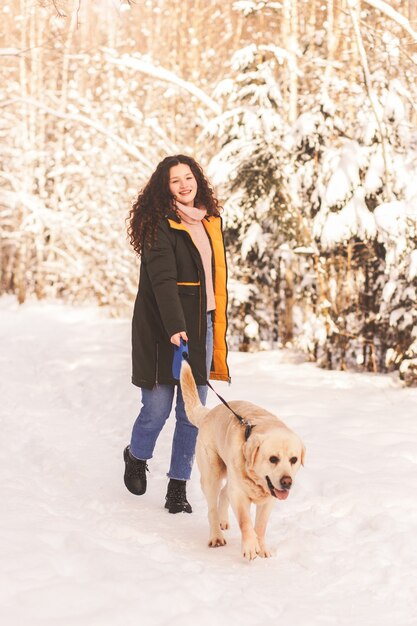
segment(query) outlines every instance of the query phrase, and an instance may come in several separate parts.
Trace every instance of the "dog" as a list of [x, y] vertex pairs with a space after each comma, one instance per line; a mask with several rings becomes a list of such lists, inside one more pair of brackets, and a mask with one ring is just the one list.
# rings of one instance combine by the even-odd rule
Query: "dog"
[[[301, 439], [273, 414], [249, 402], [243, 401], [230, 401], [230, 407], [253, 427], [246, 440], [245, 429], [229, 409], [221, 404], [210, 410], [201, 404], [193, 375], [189, 364], [184, 360], [181, 368], [180, 381], [187, 417], [198, 429], [196, 457], [201, 476], [201, 486], [207, 501], [210, 532], [208, 546], [213, 547], [225, 546], [226, 541], [222, 531], [229, 528], [228, 511], [229, 501], [239, 524], [242, 538], [242, 555], [250, 561], [258, 556], [267, 558], [272, 555], [265, 543], [265, 533], [269, 517], [276, 499], [284, 500], [288, 497], [295, 475], [305, 460], [305, 447]], [[251, 502], [256, 505], [256, 518], [253, 526], [250, 513]], [[225, 477], [227, 481], [223, 487]]]

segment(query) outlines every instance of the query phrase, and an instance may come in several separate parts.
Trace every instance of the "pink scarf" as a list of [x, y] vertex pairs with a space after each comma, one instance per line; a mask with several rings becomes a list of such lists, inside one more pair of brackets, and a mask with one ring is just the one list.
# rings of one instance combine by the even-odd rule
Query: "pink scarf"
[[176, 204], [179, 216], [189, 232], [200, 254], [202, 260], [205, 276], [207, 303], [207, 311], [211, 311], [215, 309], [215, 299], [212, 272], [212, 251], [208, 235], [202, 223], [203, 218], [206, 216], [207, 212], [205, 208], [189, 207], [182, 204], [177, 201]]
[[181, 218], [185, 223], [194, 224], [200, 222], [205, 217], [207, 213], [205, 208], [191, 207], [184, 205], [177, 201], [176, 204], [178, 212]]

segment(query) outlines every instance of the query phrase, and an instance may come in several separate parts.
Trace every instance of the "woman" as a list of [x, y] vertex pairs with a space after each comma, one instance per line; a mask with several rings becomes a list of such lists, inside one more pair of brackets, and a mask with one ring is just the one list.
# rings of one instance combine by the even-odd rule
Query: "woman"
[[[142, 389], [142, 407], [133, 427], [130, 445], [124, 450], [125, 470], [124, 481], [128, 490], [136, 495], [144, 494], [147, 486], [146, 473], [159, 434], [171, 411], [177, 382], [172, 375], [172, 364], [175, 346], [179, 346], [181, 338], [189, 344], [189, 359], [202, 403], [206, 401], [208, 377], [219, 380], [228, 380], [226, 335], [227, 319], [226, 262], [218, 202], [201, 168], [193, 158], [182, 155], [165, 158], [157, 167], [146, 186], [140, 193], [130, 212], [128, 232], [132, 246], [141, 258], [139, 286], [134, 308], [132, 334], [133, 383]], [[186, 493], [186, 482], [190, 477], [194, 456], [197, 429], [187, 420], [181, 389], [177, 385], [176, 404], [176, 424], [173, 438], [170, 467], [167, 475], [169, 479], [165, 506], [171, 513], [192, 512]]]

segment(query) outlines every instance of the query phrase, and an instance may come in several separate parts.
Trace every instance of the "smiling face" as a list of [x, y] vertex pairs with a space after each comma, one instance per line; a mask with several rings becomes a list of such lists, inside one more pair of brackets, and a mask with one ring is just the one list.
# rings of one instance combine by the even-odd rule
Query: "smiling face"
[[[299, 437], [290, 431], [279, 429], [267, 435], [251, 435], [246, 445], [245, 455], [249, 474], [256, 475], [257, 480], [272, 496], [282, 500], [287, 498], [292, 485], [293, 478], [304, 461], [305, 448]], [[249, 440], [253, 437], [252, 442]]]
[[169, 173], [169, 187], [170, 191], [176, 200], [187, 206], [193, 206], [195, 198], [197, 194], [197, 182], [188, 164], [180, 163], [170, 168]]

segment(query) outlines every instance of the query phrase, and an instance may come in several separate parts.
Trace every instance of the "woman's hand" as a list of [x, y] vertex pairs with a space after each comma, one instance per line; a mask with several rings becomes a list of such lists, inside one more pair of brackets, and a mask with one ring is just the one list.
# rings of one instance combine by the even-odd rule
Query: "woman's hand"
[[188, 337], [185, 331], [181, 331], [181, 332], [174, 334], [170, 339], [171, 343], [179, 347], [180, 345], [180, 341], [181, 337], [184, 341], [188, 342]]

